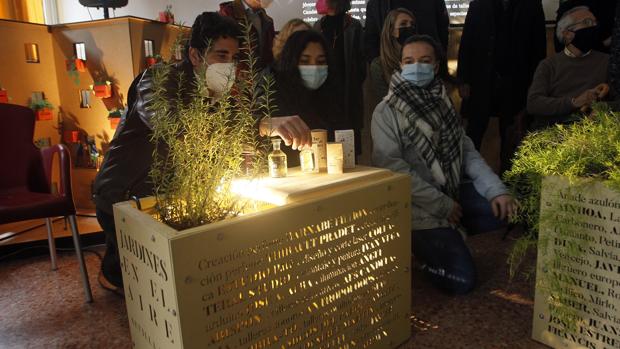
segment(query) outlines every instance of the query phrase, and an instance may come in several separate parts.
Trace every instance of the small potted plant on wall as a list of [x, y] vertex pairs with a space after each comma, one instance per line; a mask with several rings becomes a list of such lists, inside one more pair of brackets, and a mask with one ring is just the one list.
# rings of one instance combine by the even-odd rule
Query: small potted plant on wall
[[159, 14], [159, 21], [162, 22], [169, 24], [174, 24], [174, 15], [171, 10], [172, 6], [173, 5], [167, 5], [165, 11], [160, 11]]
[[116, 129], [121, 120], [122, 116], [122, 111], [117, 109], [117, 110], [110, 111], [108, 117], [109, 122], [112, 129]]
[[66, 130], [64, 131], [63, 132], [63, 139], [64, 143], [69, 144], [78, 143], [80, 139], [80, 131], [76, 130]]
[[9, 99], [7, 90], [4, 89], [0, 83], [0, 103], [8, 103], [9, 101]]
[[8, 98], [8, 94], [6, 90], [0, 87], [0, 103], [7, 103], [9, 102]]
[[29, 107], [35, 111], [37, 121], [48, 120], [52, 120], [53, 115], [52, 111], [54, 107], [50, 102], [44, 99], [35, 101], [31, 101]]
[[95, 96], [101, 98], [108, 98], [112, 96], [112, 85], [110, 81], [105, 81], [101, 82], [95, 82], [91, 87], [92, 90]]
[[84, 60], [73, 57], [72, 58], [67, 60], [66, 63], [66, 68], [68, 72], [85, 72], [86, 68]]
[[157, 54], [153, 56], [148, 56], [145, 58], [146, 62], [146, 67], [148, 68], [158, 63], [163, 61], [161, 55]]

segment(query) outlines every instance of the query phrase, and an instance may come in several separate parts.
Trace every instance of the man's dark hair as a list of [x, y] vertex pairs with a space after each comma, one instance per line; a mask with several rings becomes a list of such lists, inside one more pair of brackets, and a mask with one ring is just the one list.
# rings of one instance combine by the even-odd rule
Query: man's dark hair
[[241, 30], [235, 21], [231, 18], [222, 16], [215, 12], [204, 12], [197, 16], [192, 26], [190, 38], [188, 44], [188, 48], [191, 47], [198, 49], [202, 52], [214, 41], [220, 38], [233, 38], [240, 40], [242, 36]]
[[351, 0], [327, 0], [327, 2], [328, 6], [336, 12], [336, 14], [341, 14], [346, 12], [350, 10], [351, 8]]
[[301, 86], [302, 82], [298, 66], [300, 57], [309, 43], [317, 43], [321, 45], [325, 53], [330, 71], [328, 76], [331, 76], [331, 66], [329, 62], [329, 53], [327, 44], [323, 36], [318, 32], [314, 30], [303, 30], [294, 33], [288, 38], [282, 50], [279, 61], [277, 63], [276, 70], [278, 74], [280, 74], [281, 79], [286, 80], [286, 85], [293, 86]]

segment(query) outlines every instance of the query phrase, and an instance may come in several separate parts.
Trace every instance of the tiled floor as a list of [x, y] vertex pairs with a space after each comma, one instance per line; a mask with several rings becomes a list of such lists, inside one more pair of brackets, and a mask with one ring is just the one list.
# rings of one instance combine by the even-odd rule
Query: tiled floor
[[[96, 281], [100, 261], [95, 253], [85, 253], [95, 301], [92, 305], [84, 303], [75, 255], [63, 252], [60, 256], [59, 270], [52, 273], [47, 255], [22, 259], [0, 260], [0, 348], [130, 348], [131, 344], [124, 301], [117, 296], [102, 289]], [[418, 274], [414, 274], [413, 286], [414, 291], [411, 323], [414, 335], [402, 348], [444, 349], [470, 348], [474, 349], [517, 348], [546, 348], [530, 340], [533, 296], [532, 283], [521, 280], [512, 284], [507, 284], [506, 269], [506, 254], [511, 244], [510, 240], [503, 241], [500, 234], [492, 233], [473, 237], [468, 240], [478, 264], [480, 281], [475, 291], [470, 295], [457, 297], [447, 296], [436, 291]]]
[[44, 256], [0, 262], [0, 348], [130, 348], [130, 340], [124, 301], [119, 297], [101, 288], [96, 281], [100, 261], [96, 254], [86, 252], [86, 259], [95, 302], [87, 305], [84, 301], [83, 289], [79, 277], [77, 261], [73, 253], [59, 253], [59, 270], [51, 271], [48, 256]]

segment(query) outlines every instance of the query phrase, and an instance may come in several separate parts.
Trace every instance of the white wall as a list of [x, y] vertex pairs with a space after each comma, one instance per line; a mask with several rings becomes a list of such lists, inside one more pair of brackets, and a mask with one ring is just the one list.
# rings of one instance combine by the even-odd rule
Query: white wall
[[[177, 21], [183, 22], [187, 25], [191, 25], [198, 14], [207, 10], [214, 10], [218, 8], [218, 0], [207, 0], [205, 6], [205, 0], [178, 0], [174, 1], [166, 0], [129, 0], [127, 6], [114, 11], [110, 10], [110, 17], [128, 16], [128, 15], [150, 19], [157, 19], [159, 12], [165, 10], [166, 5], [171, 4], [173, 12]], [[57, 0], [59, 23], [66, 23], [86, 21], [103, 18], [103, 9], [87, 8], [79, 4], [78, 0]]]
[[[110, 16], [126, 16], [128, 15], [145, 18], [156, 19], [159, 11], [163, 11], [168, 4], [172, 4], [172, 10], [175, 15], [176, 21], [182, 22], [186, 25], [191, 26], [196, 16], [204, 11], [214, 11], [219, 9], [219, 3], [225, 0], [129, 0], [128, 5], [115, 11], [110, 10]], [[79, 4], [78, 0], [56, 0], [58, 7], [58, 19], [60, 23], [66, 23], [86, 21], [103, 18], [103, 9], [88, 9]], [[268, 10], [269, 15], [274, 18], [276, 31], [289, 19], [296, 17], [303, 17], [301, 4], [315, 2], [315, 0], [275, 0]], [[542, 0], [548, 20], [554, 20], [559, 0]]]
[[[181, 22], [190, 27], [197, 15], [205, 11], [215, 11], [219, 9], [219, 3], [225, 0], [129, 0], [127, 6], [110, 12], [110, 17], [119, 16], [125, 16], [129, 15], [143, 18], [154, 19], [158, 18], [158, 13], [164, 10], [166, 6], [171, 3], [176, 22]], [[92, 8], [88, 9], [79, 4], [78, 0], [57, 0], [57, 6], [59, 23], [68, 23], [86, 21], [103, 18], [103, 10]], [[302, 6], [298, 5], [304, 0], [275, 0], [267, 12], [274, 18], [276, 29], [278, 29], [289, 19], [299, 15], [296, 10]]]

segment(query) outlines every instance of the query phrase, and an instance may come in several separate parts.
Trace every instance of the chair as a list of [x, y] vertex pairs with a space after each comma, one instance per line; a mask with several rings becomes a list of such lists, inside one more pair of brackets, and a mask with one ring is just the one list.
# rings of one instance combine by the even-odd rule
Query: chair
[[[31, 109], [21, 106], [9, 104], [0, 104], [0, 224], [15, 222], [24, 220], [45, 218], [47, 228], [52, 270], [57, 269], [55, 244], [52, 229], [51, 218], [61, 216], [68, 217], [75, 247], [85, 294], [86, 302], [92, 302], [92, 295], [80, 242], [76, 219], [76, 211], [72, 197], [70, 173], [71, 169], [70, 155], [66, 146], [60, 144], [41, 150], [35, 147], [32, 140], [34, 133], [34, 113]], [[52, 166], [54, 154], [58, 154], [60, 164], [59, 189], [57, 194], [53, 194], [51, 190]]]

